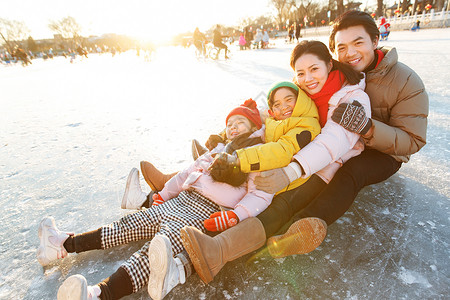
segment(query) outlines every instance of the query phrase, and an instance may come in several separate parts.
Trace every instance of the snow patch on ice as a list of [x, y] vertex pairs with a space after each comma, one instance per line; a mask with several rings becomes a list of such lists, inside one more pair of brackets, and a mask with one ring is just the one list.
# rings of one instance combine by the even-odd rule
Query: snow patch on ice
[[427, 221], [426, 223], [430, 225], [432, 229], [433, 229], [437, 228], [435, 227], [435, 223], [431, 221]]
[[367, 232], [371, 233], [371, 234], [375, 233], [375, 231], [372, 227], [368, 226], [365, 228], [367, 228]]
[[410, 270], [408, 270], [401, 266], [401, 270], [399, 275], [399, 279], [403, 281], [405, 284], [410, 285], [415, 283], [423, 285], [428, 288], [432, 287], [428, 280], [423, 276], [417, 272]]

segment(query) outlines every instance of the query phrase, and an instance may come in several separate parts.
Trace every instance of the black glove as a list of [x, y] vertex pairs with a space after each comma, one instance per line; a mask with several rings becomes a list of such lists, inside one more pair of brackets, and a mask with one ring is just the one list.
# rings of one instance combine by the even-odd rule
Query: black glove
[[371, 119], [367, 117], [363, 106], [356, 100], [351, 103], [341, 103], [334, 111], [331, 117], [333, 121], [339, 124], [343, 127], [348, 130], [362, 135], [366, 134], [371, 127], [372, 123]]
[[247, 178], [247, 174], [242, 172], [237, 164], [237, 157], [224, 152], [216, 155], [214, 160], [209, 168], [211, 176], [215, 181], [227, 183], [235, 187], [239, 186], [245, 182]]
[[251, 132], [247, 133], [245, 133], [240, 135], [236, 137], [230, 142], [225, 146], [224, 152], [229, 153], [227, 154], [232, 154], [237, 150], [242, 148], [246, 148], [251, 146], [263, 143], [261, 137], [248, 138], [253, 133]]
[[225, 140], [221, 135], [213, 134], [214, 135], [210, 135], [210, 136], [206, 142], [205, 145], [209, 150], [210, 151], [214, 149], [219, 143], [224, 143], [225, 141]]

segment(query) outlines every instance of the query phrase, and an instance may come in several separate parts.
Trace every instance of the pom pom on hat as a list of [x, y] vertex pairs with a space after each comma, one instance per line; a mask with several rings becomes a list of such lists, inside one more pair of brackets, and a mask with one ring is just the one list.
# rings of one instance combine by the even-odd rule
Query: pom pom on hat
[[228, 115], [226, 119], [226, 123], [227, 123], [229, 118], [234, 115], [241, 115], [247, 118], [259, 129], [262, 127], [262, 123], [259, 111], [257, 108], [257, 106], [256, 102], [252, 99], [247, 99], [244, 103], [237, 107], [232, 110]]

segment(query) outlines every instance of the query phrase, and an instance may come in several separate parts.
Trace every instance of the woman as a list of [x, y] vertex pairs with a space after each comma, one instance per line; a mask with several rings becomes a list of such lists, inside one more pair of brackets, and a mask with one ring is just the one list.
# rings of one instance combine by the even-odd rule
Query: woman
[[[276, 196], [269, 207], [255, 218], [250, 218], [234, 227], [212, 238], [190, 227], [183, 228], [181, 232], [183, 244], [189, 255], [197, 272], [204, 282], [208, 283], [227, 262], [258, 249], [261, 242], [268, 238], [268, 250], [273, 257], [282, 257], [293, 254], [307, 253], [315, 249], [325, 238], [327, 224], [318, 218], [306, 218], [299, 221], [285, 235], [273, 237], [292, 216], [306, 206], [326, 185], [338, 169], [344, 162], [362, 151], [362, 143], [358, 143], [360, 135], [346, 130], [330, 119], [334, 110], [340, 103], [358, 101], [364, 107], [366, 114], [370, 116], [370, 104], [368, 96], [364, 91], [364, 75], [332, 59], [326, 45], [318, 41], [303, 41], [294, 48], [291, 57], [291, 66], [295, 73], [295, 81], [301, 89], [308, 93], [318, 107], [319, 115], [322, 131], [310, 144], [300, 150], [294, 157], [294, 161], [283, 170], [285, 178], [298, 177], [307, 177], [313, 174], [308, 181], [296, 189]], [[255, 161], [250, 162], [241, 152], [237, 150], [237, 160], [242, 172], [262, 171], [265, 169], [254, 169]], [[289, 239], [293, 234], [303, 234], [302, 241]], [[301, 199], [290, 197], [288, 193], [296, 193], [302, 195]], [[264, 165], [264, 156], [258, 156], [261, 160], [257, 165]], [[248, 236], [258, 236], [260, 240], [249, 240]], [[359, 132], [365, 132], [370, 126], [364, 125]]]

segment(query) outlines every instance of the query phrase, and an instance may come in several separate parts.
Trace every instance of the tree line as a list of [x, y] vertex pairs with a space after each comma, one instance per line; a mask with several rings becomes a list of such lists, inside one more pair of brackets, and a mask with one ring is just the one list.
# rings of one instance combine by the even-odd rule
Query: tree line
[[[349, 0], [344, 5], [344, 0], [270, 0], [270, 5], [274, 11], [273, 15], [244, 19], [238, 24], [239, 28], [223, 26], [229, 35], [246, 27], [252, 27], [255, 29], [259, 27], [263, 27], [271, 31], [274, 30], [281, 31], [286, 30], [295, 22], [301, 24], [301, 26], [318, 26], [328, 24], [339, 15], [348, 10], [355, 9], [359, 10], [361, 3]], [[27, 41], [27, 48], [32, 51], [36, 51], [37, 46], [30, 34], [29, 28], [21, 21], [0, 18], [0, 36], [3, 40], [5, 46], [10, 52], [18, 44], [24, 44], [23, 41]], [[57, 35], [61, 41], [70, 41], [72, 44], [81, 43], [86, 40], [81, 36], [82, 27], [73, 17], [68, 16], [58, 20], [49, 21], [48, 28]], [[395, 13], [402, 14], [409, 12], [414, 13], [428, 5], [432, 6], [436, 11], [440, 11], [444, 8], [445, 0], [399, 0], [398, 8]], [[376, 11], [371, 13], [375, 17], [386, 15], [386, 7], [383, 0], [377, 0], [377, 4]], [[207, 31], [212, 32], [215, 25]]]

